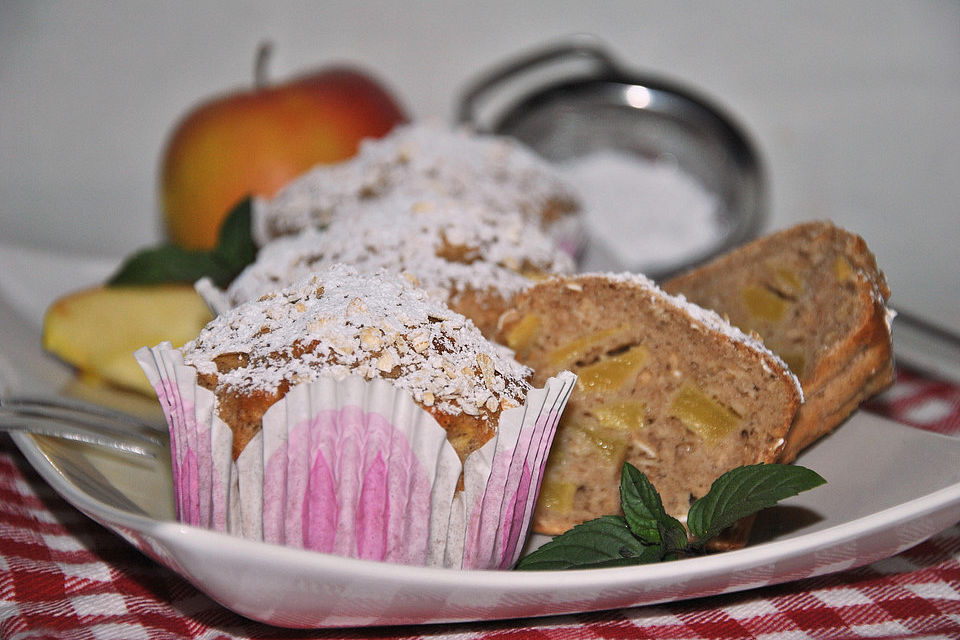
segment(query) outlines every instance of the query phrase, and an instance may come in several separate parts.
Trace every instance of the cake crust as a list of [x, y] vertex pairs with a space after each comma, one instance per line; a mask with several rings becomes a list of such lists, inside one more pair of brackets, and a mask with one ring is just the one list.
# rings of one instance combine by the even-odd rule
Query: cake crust
[[863, 238], [828, 222], [818, 221], [798, 225], [764, 237], [664, 283], [663, 288], [719, 312], [743, 330], [756, 332], [771, 349], [779, 354], [789, 363], [801, 381], [805, 398], [787, 438], [780, 462], [791, 462], [805, 448], [837, 427], [865, 400], [891, 384], [894, 374], [889, 312], [885, 304], [891, 294], [885, 278]]

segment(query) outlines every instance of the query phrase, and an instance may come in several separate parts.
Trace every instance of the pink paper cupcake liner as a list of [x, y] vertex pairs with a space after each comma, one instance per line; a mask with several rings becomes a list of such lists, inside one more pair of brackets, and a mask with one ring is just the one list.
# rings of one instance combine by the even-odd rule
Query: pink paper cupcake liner
[[[197, 373], [168, 342], [154, 348], [142, 348], [135, 354], [155, 389], [169, 426], [177, 516], [183, 522], [252, 539], [351, 557], [399, 563], [470, 569], [508, 568], [516, 562], [525, 541], [545, 462], [561, 413], [577, 378], [566, 371], [529, 393], [524, 405], [502, 412], [496, 435], [462, 464], [443, 430], [431, 415], [414, 403], [410, 395], [384, 380], [325, 379], [296, 386], [264, 414], [263, 427], [234, 462], [232, 458], [232, 430], [216, 415], [214, 394], [197, 384]], [[463, 489], [457, 490], [462, 473]]]

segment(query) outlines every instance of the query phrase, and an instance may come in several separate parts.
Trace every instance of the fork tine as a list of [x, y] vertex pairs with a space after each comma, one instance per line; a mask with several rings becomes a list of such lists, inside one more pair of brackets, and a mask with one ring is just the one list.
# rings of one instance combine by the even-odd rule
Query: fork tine
[[160, 447], [166, 446], [166, 442], [161, 437], [161, 432], [130, 415], [98, 406], [65, 399], [38, 398], [27, 398], [10, 398], [0, 401], [0, 415], [9, 413], [11, 416], [32, 417], [44, 419], [56, 419], [62, 424], [73, 424], [82, 425], [88, 431], [107, 434], [123, 438], [131, 438]]
[[56, 416], [43, 416], [16, 413], [0, 408], [0, 431], [26, 431], [30, 433], [57, 437], [80, 442], [102, 446], [115, 450], [151, 458], [157, 458], [157, 451], [150, 449], [161, 445], [145, 440], [151, 446], [145, 446], [129, 439], [130, 434], [119, 432], [121, 435], [106, 433], [71, 420], [65, 420]]
[[68, 439], [106, 447], [119, 451], [153, 458], [157, 458], [157, 451], [165, 449], [167, 445], [159, 431], [130, 415], [102, 407], [68, 399], [43, 397], [22, 397], [0, 399], [0, 431], [23, 431]]

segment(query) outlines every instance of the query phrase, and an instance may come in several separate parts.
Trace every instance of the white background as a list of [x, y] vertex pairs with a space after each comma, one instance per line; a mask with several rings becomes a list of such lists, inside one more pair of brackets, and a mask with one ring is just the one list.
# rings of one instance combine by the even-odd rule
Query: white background
[[256, 44], [267, 37], [275, 43], [271, 74], [278, 79], [332, 62], [351, 61], [367, 67], [388, 85], [413, 117], [450, 119], [457, 92], [474, 74], [516, 53], [572, 33], [598, 34], [628, 66], [669, 76], [711, 95], [747, 126], [764, 154], [770, 178], [770, 230], [812, 218], [830, 218], [866, 237], [894, 290], [893, 303], [960, 331], [960, 3], [954, 1], [694, 2], [398, 2], [77, 2], [65, 3], [0, 1], [0, 244], [118, 257], [160, 237], [155, 178], [163, 142], [174, 122], [198, 100], [249, 84]]

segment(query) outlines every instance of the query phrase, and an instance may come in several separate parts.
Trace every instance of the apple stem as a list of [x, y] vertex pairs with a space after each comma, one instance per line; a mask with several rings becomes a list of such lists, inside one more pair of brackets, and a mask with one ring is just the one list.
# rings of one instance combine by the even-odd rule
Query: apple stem
[[256, 54], [254, 72], [254, 86], [257, 90], [267, 85], [267, 66], [272, 52], [273, 44], [269, 41], [262, 41], [258, 46]]

